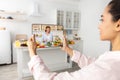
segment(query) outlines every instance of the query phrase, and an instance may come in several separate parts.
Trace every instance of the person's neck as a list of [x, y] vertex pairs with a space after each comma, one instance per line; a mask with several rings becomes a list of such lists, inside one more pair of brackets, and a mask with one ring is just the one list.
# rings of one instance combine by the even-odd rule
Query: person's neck
[[46, 32], [47, 36], [50, 32]]
[[112, 41], [112, 51], [120, 51], [120, 37], [118, 38], [116, 38], [116, 39]]

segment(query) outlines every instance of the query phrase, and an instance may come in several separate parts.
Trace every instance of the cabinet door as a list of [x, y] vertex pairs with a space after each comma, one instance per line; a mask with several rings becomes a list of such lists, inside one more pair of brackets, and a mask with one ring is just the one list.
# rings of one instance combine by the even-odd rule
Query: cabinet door
[[66, 14], [66, 24], [65, 28], [69, 28], [68, 29], [72, 28], [72, 12], [71, 11], [67, 11]]
[[79, 28], [79, 24], [80, 22], [79, 18], [80, 16], [79, 12], [74, 12], [73, 17], [74, 18], [73, 21], [73, 26], [74, 30], [75, 28]]
[[64, 11], [58, 10], [57, 13], [57, 25], [62, 25], [63, 27], [64, 23]]

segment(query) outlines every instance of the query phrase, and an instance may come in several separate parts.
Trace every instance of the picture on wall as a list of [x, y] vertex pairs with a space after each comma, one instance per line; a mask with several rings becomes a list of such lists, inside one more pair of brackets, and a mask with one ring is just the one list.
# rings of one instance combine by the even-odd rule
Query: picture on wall
[[32, 31], [41, 31], [41, 27], [43, 27], [39, 24], [32, 24]]
[[42, 30], [46, 30], [45, 29], [48, 25], [50, 27], [52, 31], [55, 30], [57, 30], [57, 25], [47, 24], [42, 24]]
[[63, 26], [59, 25], [49, 24], [32, 24], [32, 32], [39, 31], [45, 31], [45, 29], [48, 25], [49, 26], [51, 27], [51, 31], [56, 31], [60, 30], [58, 31], [63, 30]]
[[63, 26], [59, 25], [57, 26], [57, 30], [63, 30]]

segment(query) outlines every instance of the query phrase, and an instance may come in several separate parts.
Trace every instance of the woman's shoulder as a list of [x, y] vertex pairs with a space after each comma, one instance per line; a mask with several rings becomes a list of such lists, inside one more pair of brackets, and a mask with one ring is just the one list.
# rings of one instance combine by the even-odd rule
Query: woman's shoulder
[[43, 32], [42, 31], [42, 35], [45, 35], [47, 33]]
[[53, 35], [53, 32], [48, 33], [51, 35]]
[[53, 34], [53, 32], [50, 32], [50, 34]]

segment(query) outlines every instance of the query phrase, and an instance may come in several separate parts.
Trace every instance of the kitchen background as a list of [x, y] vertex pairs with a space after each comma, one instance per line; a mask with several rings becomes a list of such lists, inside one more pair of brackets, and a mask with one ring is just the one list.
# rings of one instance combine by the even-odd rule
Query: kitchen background
[[98, 27], [100, 16], [101, 15], [103, 10], [106, 5], [110, 0], [89, 0], [43, 0], [11, 0], [13, 1], [7, 0], [0, 0], [0, 10], [4, 10], [9, 12], [15, 12], [15, 14], [8, 13], [6, 14], [0, 13], [5, 16], [12, 15], [17, 18], [15, 19], [17, 20], [8, 20], [0, 19], [0, 27], [6, 27], [7, 30], [10, 31], [11, 37], [11, 45], [15, 40], [16, 33], [17, 34], [27, 34], [29, 38], [30, 37], [32, 33], [32, 24], [57, 24], [57, 10], [74, 11], [79, 11], [80, 13], [80, 23], [79, 27], [78, 34], [81, 38], [83, 41], [83, 53], [90, 56], [95, 57], [103, 53], [107, 50], [109, 50], [109, 42], [103, 42], [99, 40], [99, 34]]

